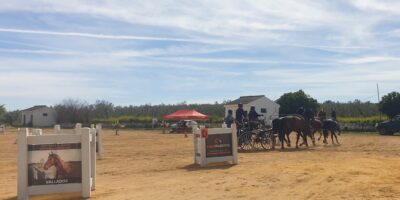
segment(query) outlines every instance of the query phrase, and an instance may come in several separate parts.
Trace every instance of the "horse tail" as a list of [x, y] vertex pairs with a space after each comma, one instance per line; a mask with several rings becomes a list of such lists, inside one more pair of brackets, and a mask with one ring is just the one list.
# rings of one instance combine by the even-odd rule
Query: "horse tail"
[[340, 126], [338, 122], [336, 122], [336, 129], [338, 130], [338, 134], [341, 135], [341, 130]]
[[285, 118], [280, 118], [277, 122], [278, 127], [277, 127], [279, 139], [282, 143], [283, 142], [285, 138], [284, 139], [285, 135], [284, 132]]

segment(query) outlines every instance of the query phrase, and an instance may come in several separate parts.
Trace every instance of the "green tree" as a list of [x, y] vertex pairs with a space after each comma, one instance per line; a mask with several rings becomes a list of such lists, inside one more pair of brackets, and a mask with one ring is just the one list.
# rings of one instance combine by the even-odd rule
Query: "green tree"
[[13, 111], [9, 111], [4, 114], [2, 118], [2, 120], [5, 124], [14, 125], [18, 124], [21, 120], [21, 111], [17, 110]]
[[3, 106], [5, 105], [0, 105], [0, 120], [3, 121], [4, 121], [3, 116], [5, 115], [6, 111], [5, 107]]
[[392, 92], [382, 97], [382, 99], [379, 103], [379, 110], [383, 113], [387, 115], [391, 118], [393, 118], [395, 115], [400, 114], [400, 93], [396, 92]]
[[105, 100], [97, 100], [93, 106], [93, 113], [92, 115], [96, 118], [103, 118], [107, 119], [107, 118], [111, 117], [112, 114], [114, 110], [114, 106], [112, 103]]
[[306, 94], [303, 90], [300, 90], [296, 92], [291, 92], [283, 94], [278, 100], [275, 101], [279, 104], [280, 104], [280, 113], [283, 114], [291, 114], [296, 113], [296, 112], [301, 106], [305, 109], [310, 109], [314, 111], [317, 109], [319, 105], [316, 99], [313, 98]]
[[85, 101], [78, 99], [74, 99], [68, 98], [70, 99], [64, 99], [61, 103], [54, 106], [55, 109], [57, 113], [57, 122], [60, 123], [87, 123], [90, 121], [89, 117], [92, 110], [92, 106], [91, 106]]

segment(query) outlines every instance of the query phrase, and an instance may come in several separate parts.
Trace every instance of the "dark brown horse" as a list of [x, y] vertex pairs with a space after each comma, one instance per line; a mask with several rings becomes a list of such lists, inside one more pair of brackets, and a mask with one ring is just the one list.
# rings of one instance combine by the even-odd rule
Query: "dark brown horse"
[[73, 171], [70, 165], [62, 160], [59, 155], [52, 152], [50, 152], [47, 160], [44, 164], [43, 168], [46, 170], [48, 170], [51, 166], [55, 166], [56, 168], [56, 178], [59, 179], [63, 179], [68, 177], [71, 172], [72, 171]]
[[290, 146], [290, 141], [289, 134], [296, 131], [297, 135], [296, 144], [296, 148], [298, 148], [298, 142], [301, 135], [303, 139], [303, 143], [308, 147], [307, 136], [312, 133], [311, 132], [311, 127], [302, 117], [293, 115], [294, 116], [286, 116], [282, 118], [280, 123], [279, 138], [281, 142], [281, 149], [284, 149], [284, 146], [285, 136], [287, 136], [288, 141], [288, 146]]
[[[282, 125], [283, 117], [279, 117], [281, 118], [277, 118], [273, 120], [272, 121], [272, 131], [273, 135], [275, 135], [279, 136], [281, 131], [282, 131], [282, 127], [281, 127]], [[287, 146], [290, 147], [290, 141], [289, 134], [288, 132], [285, 138], [284, 136], [284, 142], [286, 142]]]
[[[315, 119], [315, 118], [308, 121], [306, 121], [307, 124], [308, 122], [311, 127], [311, 133], [308, 135], [312, 141], [314, 147], [316, 145], [315, 134], [317, 132], [321, 133], [320, 134], [320, 136], [318, 140], [320, 140], [320, 139], [322, 135], [322, 129], [323, 123], [318, 119]], [[303, 143], [299, 145], [301, 146], [305, 143], [303, 141]]]
[[323, 121], [323, 132], [324, 138], [323, 142], [324, 144], [328, 144], [327, 139], [329, 135], [329, 131], [331, 134], [332, 144], [336, 144], [334, 142], [334, 136], [337, 144], [340, 144], [337, 138], [336, 131], [338, 131], [338, 133], [339, 137], [341, 133], [340, 126], [336, 121], [330, 119]]
[[323, 124], [320, 120], [313, 118], [310, 122], [312, 129], [311, 135], [312, 137], [313, 143], [315, 146], [315, 133], [318, 132], [320, 133], [320, 136], [318, 140], [320, 140], [321, 136], [322, 136], [322, 132]]

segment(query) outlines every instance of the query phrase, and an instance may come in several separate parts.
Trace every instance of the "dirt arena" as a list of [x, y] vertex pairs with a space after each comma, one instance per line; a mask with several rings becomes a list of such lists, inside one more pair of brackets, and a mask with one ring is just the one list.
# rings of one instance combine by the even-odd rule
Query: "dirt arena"
[[[115, 136], [111, 130], [106, 130], [104, 139], [105, 159], [97, 161], [97, 189], [92, 194], [92, 199], [150, 199], [205, 199], [209, 200], [216, 199], [361, 199], [400, 199], [400, 136], [380, 136], [372, 134], [344, 133], [339, 139], [343, 145], [337, 146], [329, 145], [325, 146], [320, 143], [315, 147], [307, 149], [289, 149], [285, 151], [277, 151], [249, 153], [239, 153], [239, 165], [216, 165], [205, 168], [201, 168], [193, 164], [193, 145], [191, 135], [187, 138], [177, 134], [169, 135], [164, 135], [157, 131], [134, 131], [122, 130], [120, 136]], [[16, 199], [17, 144], [14, 144], [17, 130], [7, 130], [8, 135], [0, 137], [0, 199]], [[29, 199], [80, 199], [80, 193], [71, 194], [36, 196]]]

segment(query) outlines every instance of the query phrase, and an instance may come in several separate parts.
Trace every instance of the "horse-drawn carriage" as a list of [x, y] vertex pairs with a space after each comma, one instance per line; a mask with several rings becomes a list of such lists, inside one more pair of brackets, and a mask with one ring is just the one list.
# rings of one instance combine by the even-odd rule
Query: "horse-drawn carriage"
[[253, 125], [244, 123], [238, 130], [238, 145], [241, 150], [257, 150], [266, 149], [264, 150], [274, 149], [279, 138], [281, 149], [283, 149], [285, 142], [289, 148], [291, 145], [289, 134], [293, 132], [297, 133], [296, 148], [298, 148], [298, 143], [300, 138], [303, 138], [303, 142], [300, 146], [304, 144], [308, 147], [307, 137], [309, 137], [314, 145], [316, 144], [315, 137], [315, 133], [319, 131], [320, 135], [319, 140], [323, 135], [323, 143], [328, 144], [327, 138], [330, 132], [331, 134], [332, 144], [335, 144], [334, 137], [336, 140], [336, 144], [340, 144], [337, 138], [336, 132], [340, 133], [340, 125], [335, 121], [331, 119], [322, 121], [315, 119], [305, 120], [302, 116], [296, 115], [290, 115], [273, 120], [273, 126], [272, 128], [265, 126], [261, 121], [255, 122], [251, 122], [257, 125]]
[[276, 135], [274, 135], [271, 127], [267, 126], [261, 120], [259, 121], [245, 122], [238, 130], [238, 145], [241, 150], [269, 150], [274, 148], [276, 139]]

